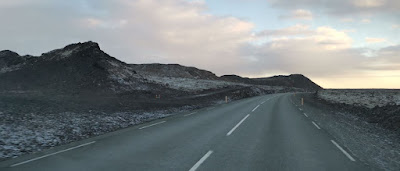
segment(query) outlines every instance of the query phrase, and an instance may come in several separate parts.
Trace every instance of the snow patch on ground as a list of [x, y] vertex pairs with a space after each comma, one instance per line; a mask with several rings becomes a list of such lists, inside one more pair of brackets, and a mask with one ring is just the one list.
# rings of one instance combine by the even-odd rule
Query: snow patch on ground
[[148, 121], [166, 117], [174, 113], [182, 112], [192, 110], [192, 107], [187, 106], [179, 108], [149, 112], [117, 112], [110, 114], [101, 112], [91, 111], [87, 113], [78, 113], [68, 112], [40, 115], [34, 113], [20, 114], [15, 114], [0, 112], [0, 118], [3, 118], [0, 122], [0, 160], [19, 156], [23, 154], [35, 152], [59, 145], [64, 144], [113, 131]]
[[13, 71], [20, 69], [20, 67], [24, 64], [19, 64], [17, 65], [12, 65], [14, 66], [0, 68], [0, 74]]
[[340, 90], [329, 89], [327, 90], [322, 90], [318, 91], [318, 97], [327, 101], [335, 103], [343, 103], [356, 106], [361, 106], [369, 108], [373, 108], [377, 106], [381, 107], [388, 105], [400, 105], [400, 90], [361, 90], [363, 89], [357, 90], [352, 90], [348, 89]]
[[173, 89], [187, 91], [198, 91], [210, 89], [216, 89], [223, 88], [229, 86], [237, 85], [246, 86], [250, 86], [250, 85], [235, 83], [223, 81], [215, 80], [207, 80], [199, 79], [183, 78], [167, 77], [149, 76], [144, 77], [149, 81], [166, 86]]
[[59, 54], [62, 58], [64, 58], [68, 57], [75, 52], [76, 49], [77, 51], [78, 47], [75, 47], [75, 48], [64, 51]]
[[51, 54], [51, 56], [46, 59], [50, 60], [54, 59], [59, 60], [69, 57], [74, 53], [79, 50], [79, 47], [78, 46], [70, 49], [57, 49], [50, 51], [44, 54]]

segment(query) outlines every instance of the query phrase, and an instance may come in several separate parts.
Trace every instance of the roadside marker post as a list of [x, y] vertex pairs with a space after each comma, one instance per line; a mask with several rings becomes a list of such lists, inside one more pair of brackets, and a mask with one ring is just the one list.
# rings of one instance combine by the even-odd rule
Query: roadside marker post
[[228, 103], [228, 97], [226, 95], [225, 98], [226, 103]]
[[302, 107], [304, 104], [304, 100], [305, 99], [301, 98], [301, 103]]

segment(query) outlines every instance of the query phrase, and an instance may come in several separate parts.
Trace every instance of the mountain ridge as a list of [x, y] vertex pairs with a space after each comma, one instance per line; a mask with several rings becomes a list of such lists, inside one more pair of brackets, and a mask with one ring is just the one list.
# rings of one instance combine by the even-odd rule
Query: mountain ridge
[[[178, 64], [161, 64], [157, 63], [147, 64], [128, 64], [113, 57], [102, 51], [98, 43], [90, 41], [81, 43], [81, 42], [68, 45], [63, 48], [53, 50], [36, 57], [28, 55], [22, 56], [15, 52], [8, 50], [0, 51], [0, 87], [4, 90], [18, 90], [53, 89], [56, 91], [65, 91], [70, 92], [67, 90], [110, 92], [117, 92], [142, 91], [158, 89], [180, 89], [186, 86], [175, 83], [185, 79], [200, 80], [209, 80], [206, 84], [212, 84], [216, 81], [223, 81], [241, 84], [274, 86], [289, 87], [304, 89], [306, 91], [315, 91], [322, 88], [303, 75], [299, 74], [294, 74], [287, 76], [277, 76], [262, 78], [249, 78], [233, 75], [224, 75], [220, 77], [216, 76], [213, 72], [192, 67], [185, 66]], [[165, 82], [159, 82], [160, 78]]]

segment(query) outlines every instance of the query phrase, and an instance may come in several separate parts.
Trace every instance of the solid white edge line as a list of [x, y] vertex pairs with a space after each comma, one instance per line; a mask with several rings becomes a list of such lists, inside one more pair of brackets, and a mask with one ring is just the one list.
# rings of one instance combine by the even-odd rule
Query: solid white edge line
[[321, 129], [313, 120], [312, 122], [313, 124], [317, 129]]
[[253, 112], [261, 105], [257, 105], [252, 111]]
[[330, 141], [338, 148], [338, 149], [342, 151], [342, 153], [344, 153], [350, 160], [354, 162], [356, 160], [348, 153], [339, 145], [333, 140]]
[[72, 150], [78, 148], [92, 144], [96, 142], [97, 141], [93, 141], [91, 142], [85, 143], [77, 146], [66, 149], [56, 152], [44, 155], [45, 156], [42, 156], [28, 160], [18, 163], [12, 165], [9, 167], [13, 167], [28, 163], [34, 161], [44, 158], [54, 155], [64, 152]]
[[248, 118], [250, 115], [251, 114], [247, 114], [238, 124], [229, 131], [226, 135], [227, 136], [231, 135], [233, 132], [233, 130], [234, 132], [236, 128], [237, 130], [237, 126], [238, 128], [243, 121], [244, 123], [244, 120]]
[[210, 155], [214, 152], [211, 150], [207, 152], [197, 163], [193, 166], [192, 167], [189, 171], [193, 171], [197, 170], [197, 169]]
[[185, 116], [189, 116], [194, 114], [198, 112], [193, 112], [191, 113], [183, 115]]
[[160, 121], [162, 122], [158, 122], [150, 125], [144, 126], [138, 129], [142, 129], [146, 128], [160, 124], [165, 122], [167, 121]]
[[302, 113], [307, 117], [309, 116], [305, 113]]

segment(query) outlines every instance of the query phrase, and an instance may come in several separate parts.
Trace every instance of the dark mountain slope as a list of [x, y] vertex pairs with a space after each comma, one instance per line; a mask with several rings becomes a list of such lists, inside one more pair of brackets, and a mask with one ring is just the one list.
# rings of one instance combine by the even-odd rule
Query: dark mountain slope
[[146, 90], [156, 88], [159, 86], [144, 81], [136, 72], [126, 64], [116, 59], [101, 51], [97, 43], [91, 42], [86, 42], [69, 45], [61, 49], [54, 50], [43, 54], [39, 57], [22, 57], [15, 53], [3, 51], [3, 60], [0, 64], [5, 72], [0, 73], [0, 88], [3, 90], [35, 90], [44, 91], [67, 92], [90, 92], [103, 93], [118, 92], [138, 90]]
[[7, 50], [3, 50], [5, 51], [0, 51], [0, 74], [6, 72], [12, 71], [17, 69], [27, 61], [30, 58], [21, 56], [14, 52]]

